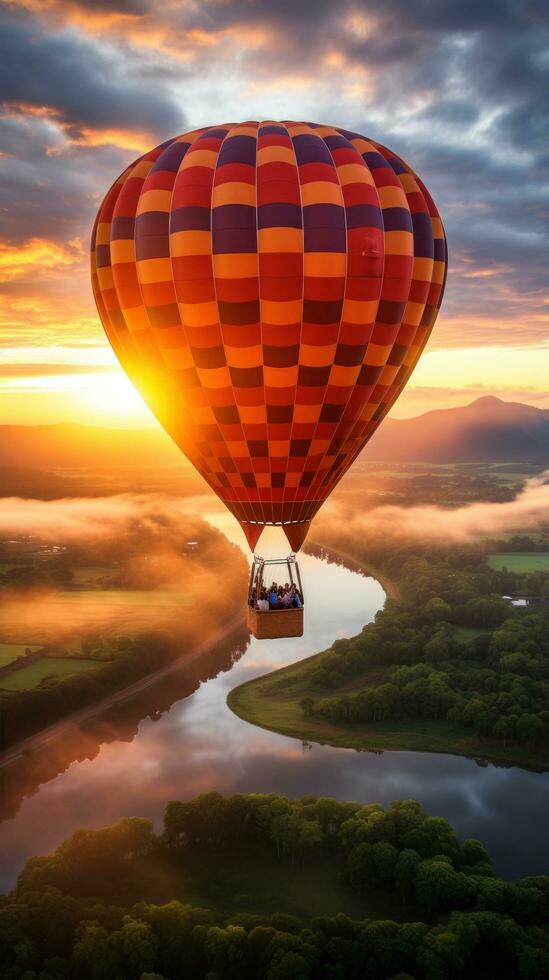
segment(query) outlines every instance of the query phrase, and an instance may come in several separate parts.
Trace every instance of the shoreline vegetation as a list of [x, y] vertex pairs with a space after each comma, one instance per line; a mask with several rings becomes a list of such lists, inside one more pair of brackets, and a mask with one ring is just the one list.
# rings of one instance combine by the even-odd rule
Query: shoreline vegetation
[[238, 794], [227, 798], [214, 791], [187, 801], [168, 801], [159, 834], [147, 818], [128, 817], [107, 828], [78, 830], [51, 854], [29, 859], [12, 893], [0, 897], [0, 973], [8, 980], [118, 980], [163, 980], [183, 976], [189, 980], [320, 980], [330, 978], [390, 980], [483, 980], [496, 976], [505, 980], [540, 980], [549, 972], [549, 878], [542, 875], [505, 880], [495, 874], [489, 854], [478, 839], [460, 841], [448, 820], [425, 813], [417, 800], [394, 801], [390, 807], [309, 796], [293, 799], [275, 794]]
[[[386, 592], [385, 606], [357, 637], [335, 641], [331, 648], [234, 688], [227, 697], [227, 704], [240, 719], [287, 737], [361, 751], [417, 751], [459, 755], [485, 762], [544, 771], [549, 768], [547, 692], [546, 679], [549, 675], [549, 646], [547, 638], [549, 575], [538, 572], [527, 581], [540, 592], [539, 605], [526, 609], [514, 609], [500, 597], [523, 592], [524, 575], [494, 566], [489, 559], [490, 550], [503, 550], [501, 541], [478, 548], [398, 549], [389, 547], [385, 556], [381, 545], [366, 548], [347, 537], [328, 536], [326, 548], [312, 541], [308, 549], [376, 577]], [[528, 540], [521, 536], [511, 543], [527, 549]], [[532, 540], [532, 550], [539, 549], [539, 541]]]

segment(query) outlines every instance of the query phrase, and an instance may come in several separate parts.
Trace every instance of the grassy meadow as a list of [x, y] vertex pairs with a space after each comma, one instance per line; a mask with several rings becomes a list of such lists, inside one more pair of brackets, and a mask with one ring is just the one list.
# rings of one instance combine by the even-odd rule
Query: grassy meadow
[[[25, 654], [27, 650], [34, 652], [38, 647], [20, 643], [0, 643], [0, 669], [15, 661]], [[2, 686], [0, 678], [0, 687]]]
[[37, 687], [46, 677], [57, 680], [62, 680], [72, 675], [78, 674], [98, 666], [97, 660], [90, 658], [48, 657], [42, 657], [37, 661], [12, 672], [0, 678], [0, 690], [11, 691], [20, 691], [31, 690]]
[[549, 552], [502, 552], [493, 554], [488, 557], [488, 563], [490, 567], [500, 571], [506, 569], [511, 572], [522, 574], [527, 574], [539, 571], [545, 572], [549, 572]]

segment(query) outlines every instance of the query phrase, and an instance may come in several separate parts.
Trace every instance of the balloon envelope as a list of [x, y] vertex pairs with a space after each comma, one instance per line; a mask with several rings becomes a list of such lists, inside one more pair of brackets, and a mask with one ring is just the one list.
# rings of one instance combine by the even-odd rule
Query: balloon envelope
[[111, 187], [100, 208], [92, 234], [91, 263], [94, 294], [105, 331], [121, 363], [167, 431], [239, 521], [253, 549], [265, 524], [282, 524], [292, 548], [297, 551], [315, 514], [364, 446], [405, 386], [434, 325], [443, 292], [448, 258], [442, 221], [426, 188], [409, 166], [384, 146], [347, 130], [310, 123], [265, 121], [207, 127], [170, 139], [133, 162]]

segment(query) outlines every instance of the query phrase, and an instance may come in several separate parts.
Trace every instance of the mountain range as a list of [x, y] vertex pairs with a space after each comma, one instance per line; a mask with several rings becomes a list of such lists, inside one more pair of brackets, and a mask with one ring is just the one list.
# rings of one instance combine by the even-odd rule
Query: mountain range
[[[488, 396], [458, 408], [434, 410], [414, 418], [403, 420], [389, 418], [380, 426], [360, 458], [360, 462], [424, 462], [441, 463], [474, 462], [543, 462], [549, 459], [549, 411]], [[129, 468], [156, 469], [174, 468], [189, 475], [190, 466], [171, 440], [161, 429], [139, 430], [121, 430], [66, 423], [54, 425], [0, 425], [0, 470], [16, 469], [30, 471], [81, 470], [115, 469], [121, 472]]]
[[494, 396], [484, 396], [465, 406], [455, 408], [434, 410], [414, 418], [404, 420], [386, 419], [372, 438], [364, 452], [362, 459], [397, 462], [436, 462], [440, 463], [524, 461], [541, 462], [549, 460], [549, 411], [520, 403], [508, 402]]

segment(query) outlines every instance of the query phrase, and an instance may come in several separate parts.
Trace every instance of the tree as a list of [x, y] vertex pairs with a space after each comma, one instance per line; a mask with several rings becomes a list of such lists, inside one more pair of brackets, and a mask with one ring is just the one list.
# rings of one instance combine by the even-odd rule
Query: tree
[[492, 866], [490, 856], [481, 842], [475, 839], [466, 839], [461, 846], [460, 862], [462, 866], [475, 867], [475, 874], [479, 872], [476, 869], [479, 865], [487, 869], [491, 872]]
[[208, 930], [204, 948], [208, 966], [219, 972], [223, 978], [231, 978], [235, 980], [246, 975], [245, 965], [247, 941], [247, 936], [245, 930], [238, 926], [229, 925], [225, 928], [214, 926]]
[[424, 608], [423, 612], [423, 616], [426, 621], [433, 624], [442, 622], [446, 622], [450, 620], [452, 612], [450, 605], [438, 596], [429, 599]]
[[452, 653], [453, 644], [451, 638], [444, 633], [438, 632], [424, 647], [424, 655], [426, 660], [435, 663], [440, 663], [449, 659]]
[[322, 828], [317, 820], [303, 820], [297, 813], [291, 812], [280, 816], [274, 819], [271, 826], [271, 838], [277, 846], [277, 851], [279, 855], [283, 853], [290, 855], [292, 864], [294, 864], [297, 855], [302, 855], [308, 850], [321, 842], [323, 838]]
[[126, 917], [122, 929], [119, 934], [119, 947], [125, 966], [125, 976], [130, 980], [138, 980], [142, 973], [150, 972], [155, 965], [156, 953], [156, 945], [155, 938], [150, 927], [147, 923]]
[[304, 697], [300, 702], [300, 706], [302, 710], [305, 717], [310, 718], [313, 714], [314, 703], [313, 699], [309, 697]]
[[534, 714], [530, 713], [523, 713], [518, 718], [516, 725], [516, 729], [518, 737], [527, 741], [535, 743], [540, 738], [544, 736], [544, 726], [542, 720]]
[[266, 974], [267, 980], [307, 980], [311, 977], [312, 971], [312, 965], [304, 956], [297, 952], [293, 951], [284, 951], [281, 955], [275, 956], [269, 966]]
[[347, 860], [347, 869], [350, 883], [353, 889], [361, 894], [365, 893], [369, 886], [375, 878], [375, 869], [372, 851], [372, 844], [364, 842], [359, 844], [351, 850]]
[[404, 903], [406, 903], [413, 893], [416, 874], [421, 861], [420, 857], [416, 851], [410, 848], [406, 848], [400, 852], [394, 871], [396, 882], [398, 883]]
[[545, 950], [533, 946], [522, 942], [518, 947], [516, 953], [520, 980], [542, 980], [549, 975], [549, 953]]
[[513, 730], [507, 719], [503, 717], [497, 720], [494, 725], [492, 731], [495, 736], [503, 740], [504, 748], [507, 744], [507, 740], [513, 735]]
[[398, 852], [394, 845], [386, 841], [379, 841], [372, 845], [371, 855], [374, 868], [378, 878], [383, 881], [393, 878], [398, 858]]
[[455, 872], [451, 865], [439, 859], [433, 859], [421, 862], [415, 878], [415, 888], [417, 900], [427, 911], [429, 915], [443, 910], [448, 907], [457, 908], [462, 908], [473, 888], [465, 877]]
[[72, 959], [77, 975], [90, 978], [90, 980], [113, 980], [118, 976], [121, 971], [122, 962], [119, 950], [106, 929], [95, 922], [87, 922], [79, 929], [73, 951]]

